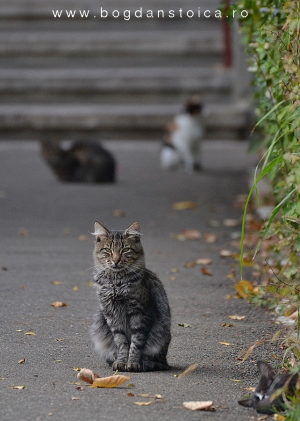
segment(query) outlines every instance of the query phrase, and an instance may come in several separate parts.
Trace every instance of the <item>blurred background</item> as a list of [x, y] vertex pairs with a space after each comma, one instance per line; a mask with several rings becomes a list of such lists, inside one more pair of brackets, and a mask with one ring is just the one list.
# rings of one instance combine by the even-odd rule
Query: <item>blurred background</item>
[[[230, 28], [220, 19], [213, 18], [215, 10], [220, 8], [219, 0], [146, 0], [101, 0], [13, 0], [2, 0], [0, 22], [0, 140], [37, 140], [46, 134], [61, 139], [74, 139], [82, 135], [104, 140], [161, 140], [163, 127], [180, 110], [187, 97], [193, 94], [200, 94], [206, 106], [205, 123], [206, 128], [205, 139], [226, 140], [247, 139], [251, 125], [251, 108], [249, 100], [249, 77], [246, 70], [245, 58], [238, 39], [237, 24]], [[142, 7], [143, 18], [134, 18], [134, 12]], [[165, 18], [156, 18], [157, 10], [165, 10]], [[124, 10], [131, 10], [131, 19], [124, 20]], [[100, 7], [108, 13], [107, 18], [100, 18]], [[153, 9], [154, 19], [146, 18], [146, 12]], [[188, 18], [186, 13], [189, 9], [195, 12], [194, 18]], [[169, 10], [175, 10], [175, 17], [170, 19], [167, 15]], [[114, 9], [120, 12], [118, 19], [111, 16]], [[207, 8], [212, 16], [206, 19], [203, 14]], [[76, 11], [73, 17], [67, 17], [66, 11]], [[88, 11], [88, 17], [81, 17], [80, 11]], [[183, 11], [181, 19], [178, 12], [181, 7]], [[196, 17], [199, 9], [202, 17]]]

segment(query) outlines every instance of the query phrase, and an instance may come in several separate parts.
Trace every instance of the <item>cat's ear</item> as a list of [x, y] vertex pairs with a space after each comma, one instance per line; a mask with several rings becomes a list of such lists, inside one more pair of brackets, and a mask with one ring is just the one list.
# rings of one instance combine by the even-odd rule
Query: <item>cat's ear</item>
[[137, 222], [135, 222], [125, 231], [125, 235], [130, 238], [135, 239], [137, 242], [140, 238], [141, 234], [141, 227], [139, 223]]
[[262, 361], [258, 361], [257, 364], [258, 369], [262, 377], [265, 377], [269, 379], [275, 379], [276, 375], [276, 373], [272, 366]]
[[107, 237], [109, 235], [109, 231], [103, 226], [100, 223], [96, 222], [95, 221], [94, 230], [93, 236], [94, 234], [98, 243], [101, 239], [101, 237]]
[[239, 403], [240, 405], [246, 407], [250, 407], [248, 408], [255, 406], [253, 405], [254, 403], [252, 398], [247, 398], [249, 399], [246, 399], [238, 401], [238, 405]]

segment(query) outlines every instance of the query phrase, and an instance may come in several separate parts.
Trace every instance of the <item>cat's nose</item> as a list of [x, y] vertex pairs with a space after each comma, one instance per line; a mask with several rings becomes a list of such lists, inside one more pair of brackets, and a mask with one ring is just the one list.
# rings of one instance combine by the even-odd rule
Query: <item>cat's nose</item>
[[112, 260], [114, 264], [115, 267], [117, 267], [120, 262], [121, 258], [121, 257], [120, 255], [116, 255], [114, 254], [112, 258]]

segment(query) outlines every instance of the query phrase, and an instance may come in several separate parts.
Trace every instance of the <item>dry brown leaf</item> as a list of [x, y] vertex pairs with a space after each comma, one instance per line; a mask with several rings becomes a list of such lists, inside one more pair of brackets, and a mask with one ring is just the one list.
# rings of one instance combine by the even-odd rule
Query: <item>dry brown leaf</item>
[[199, 231], [192, 229], [185, 229], [182, 233], [182, 234], [186, 240], [199, 240], [201, 237], [201, 233]]
[[223, 220], [223, 225], [229, 227], [234, 227], [240, 224], [240, 220], [236, 219], [228, 218]]
[[50, 282], [52, 283], [51, 284], [55, 285], [59, 285], [63, 284], [63, 281], [55, 280]]
[[20, 385], [22, 386], [14, 386], [10, 387], [13, 389], [17, 389], [20, 390], [25, 389], [25, 385]]
[[93, 383], [91, 387], [94, 388], [100, 387], [101, 388], [112, 388], [117, 387], [125, 383], [130, 380], [130, 377], [122, 375], [114, 375], [109, 377], [101, 378], [96, 378]]
[[243, 320], [247, 317], [245, 316], [233, 315], [229, 315], [228, 317], [234, 320]]
[[201, 270], [201, 271], [203, 275], [212, 276], [212, 272], [209, 271], [206, 267], [202, 267]]
[[197, 203], [192, 201], [183, 201], [179, 202], [175, 202], [173, 205], [173, 209], [178, 210], [180, 210], [193, 209], [198, 207]]
[[50, 305], [56, 308], [62, 307], [66, 307], [68, 305], [65, 303], [60, 301], [56, 301], [54, 302]]
[[18, 364], [22, 364], [26, 362], [26, 359], [24, 358], [20, 360], [19, 359]]
[[[77, 373], [77, 378], [82, 381], [84, 381], [90, 384], [93, 384], [94, 380], [98, 378], [99, 378], [98, 374], [93, 372], [92, 370], [86, 368], [82, 368], [78, 374]], [[78, 370], [77, 368], [76, 371]]]
[[19, 234], [23, 236], [29, 236], [30, 235], [30, 231], [26, 229], [20, 229]]
[[82, 234], [78, 236], [78, 240], [81, 241], [87, 241], [89, 238], [86, 234]]
[[178, 377], [178, 379], [180, 379], [184, 377], [188, 374], [195, 370], [197, 368], [199, 364], [196, 363], [191, 365], [181, 373]]
[[9, 269], [5, 266], [1, 266], [1, 270], [3, 271], [7, 271]]
[[208, 243], [216, 243], [214, 242], [218, 241], [218, 239], [217, 235], [216, 235], [212, 233], [204, 233], [203, 236], [204, 240]]
[[224, 249], [220, 250], [220, 256], [223, 257], [230, 257], [232, 254], [233, 253], [229, 250]]
[[120, 209], [116, 209], [112, 211], [112, 216], [117, 218], [124, 217], [126, 216], [126, 212], [123, 210]]
[[155, 399], [150, 400], [152, 401], [144, 402], [133, 402], [133, 404], [140, 406], [148, 406], [152, 403], [153, 403]]
[[191, 410], [215, 410], [211, 407], [213, 407], [213, 401], [192, 401], [190, 402], [183, 402], [183, 406], [188, 409]]
[[243, 363], [250, 355], [253, 350], [256, 346], [260, 345], [266, 341], [264, 340], [260, 340], [256, 342], [251, 346], [250, 347], [243, 358], [241, 362], [237, 363], [239, 364]]

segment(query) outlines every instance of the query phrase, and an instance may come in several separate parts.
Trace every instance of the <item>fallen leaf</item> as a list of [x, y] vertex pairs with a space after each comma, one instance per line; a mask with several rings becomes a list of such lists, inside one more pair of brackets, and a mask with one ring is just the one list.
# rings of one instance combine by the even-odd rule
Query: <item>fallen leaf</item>
[[236, 299], [241, 298], [237, 295], [233, 295], [227, 294], [225, 297], [226, 300], [232, 299]]
[[125, 383], [130, 380], [130, 377], [122, 375], [114, 375], [109, 377], [101, 378], [96, 378], [93, 383], [91, 387], [94, 388], [100, 387], [101, 388], [112, 388], [117, 387]]
[[237, 363], [239, 364], [243, 363], [248, 358], [255, 347], [265, 342], [265, 340], [260, 340], [256, 342], [251, 346], [250, 347], [243, 358], [241, 362]]
[[[82, 381], [84, 381], [90, 384], [93, 384], [94, 380], [99, 378], [98, 374], [93, 372], [92, 370], [86, 368], [82, 368], [78, 374], [77, 373], [77, 378]], [[77, 368], [76, 370], [78, 370]]]
[[6, 380], [6, 378], [2, 377], [0, 377], [0, 381]]
[[24, 236], [28, 236], [30, 235], [30, 231], [26, 229], [20, 229], [19, 234], [20, 235]]
[[89, 238], [86, 234], [82, 234], [78, 236], [78, 240], [81, 241], [87, 241]]
[[[274, 420], [279, 421], [285, 421], [286, 419], [286, 417], [284, 415], [280, 414], [274, 414]], [[257, 421], [262, 421], [268, 418], [263, 417], [259, 417]]]
[[175, 281], [176, 280], [175, 276], [169, 276], [169, 280], [171, 281]]
[[61, 363], [63, 361], [61, 359], [58, 359], [54, 360], [54, 362]]
[[135, 385], [132, 383], [130, 383], [126, 386], [129, 388], [135, 388]]
[[230, 273], [225, 277], [228, 279], [235, 280], [235, 271], [233, 268]]
[[218, 239], [217, 235], [210, 233], [204, 233], [203, 236], [204, 240], [208, 243], [214, 243], [218, 241]]
[[84, 391], [84, 387], [80, 386], [77, 386], [75, 389], [79, 391]]
[[245, 388], [245, 390], [253, 392], [255, 392], [256, 388], [257, 387], [247, 387], [249, 388]]
[[199, 231], [192, 229], [185, 229], [181, 234], [184, 238], [186, 240], [199, 240], [201, 237], [201, 233]]
[[56, 338], [55, 340], [59, 342], [63, 342], [64, 340], [64, 338]]
[[30, 332], [26, 332], [25, 335], [28, 336], [34, 336], [37, 334], [35, 332], [29, 331]]
[[112, 211], [112, 216], [117, 218], [124, 217], [126, 216], [126, 212], [123, 210], [120, 209], [116, 209]]
[[54, 302], [50, 305], [56, 308], [60, 307], [64, 307], [68, 305], [67, 304], [63, 302], [59, 301], [56, 301]]
[[232, 254], [233, 253], [229, 250], [224, 249], [220, 250], [220, 256], [223, 257], [230, 257]]
[[230, 380], [234, 382], [238, 382], [237, 383], [242, 381], [240, 379], [236, 379], [232, 378]]
[[50, 282], [52, 283], [51, 284], [55, 285], [59, 285], [63, 284], [63, 281], [55, 280]]
[[14, 386], [10, 387], [13, 389], [17, 389], [20, 390], [25, 389], [25, 385], [20, 385], [22, 386]]
[[228, 327], [232, 327], [235, 325], [227, 323], [224, 323], [220, 326], [228, 328]]
[[26, 359], [24, 358], [20, 360], [19, 359], [18, 364], [22, 364], [26, 362]]
[[227, 316], [231, 319], [236, 320], [243, 320], [247, 317], [246, 316], [232, 315]]
[[75, 291], [78, 291], [79, 289], [79, 287], [78, 286], [74, 286], [72, 289]]
[[197, 265], [207, 265], [212, 263], [212, 260], [208, 258], [200, 258], [193, 261], [189, 262], [187, 262], [184, 266], [185, 268], [189, 268], [193, 267]]
[[70, 399], [75, 400], [81, 400], [81, 398], [77, 397], [73, 397]]
[[6, 271], [9, 269], [5, 266], [3, 266], [2, 265], [1, 270]]
[[155, 399], [152, 400], [148, 402], [133, 402], [133, 404], [140, 406], [148, 406], [152, 403], [153, 403]]
[[16, 332], [23, 332], [23, 330], [21, 329], [17, 329]]
[[173, 209], [178, 210], [180, 210], [193, 209], [198, 207], [197, 203], [192, 201], [183, 201], [179, 202], [175, 202], [173, 205]]
[[240, 224], [240, 221], [241, 220], [228, 218], [223, 220], [223, 225], [227, 227], [234, 227]]
[[206, 267], [202, 267], [201, 270], [201, 271], [203, 275], [212, 276], [212, 274]]
[[246, 280], [241, 280], [241, 281], [237, 283], [234, 287], [236, 289], [238, 296], [240, 296], [242, 298], [247, 299], [250, 291], [251, 293], [254, 289], [253, 284], [250, 282]]
[[172, 268], [170, 272], [173, 273], [178, 273], [179, 271], [179, 269], [177, 268]]
[[88, 283], [88, 287], [89, 286], [93, 287], [95, 284], [93, 281], [89, 281]]
[[227, 342], [218, 342], [221, 344], [225, 346], [234, 346], [234, 344]]
[[178, 326], [186, 328], [188, 328], [192, 326], [186, 323], [178, 323]]
[[79, 372], [83, 369], [78, 367], [73, 367], [72, 370], [73, 371]]
[[192, 401], [190, 402], [183, 402], [183, 406], [188, 409], [191, 410], [215, 410], [211, 407], [213, 407], [213, 401]]
[[184, 377], [188, 374], [195, 370], [198, 366], [200, 364], [193, 364], [191, 365], [181, 373], [178, 377], [178, 379], [180, 379]]

